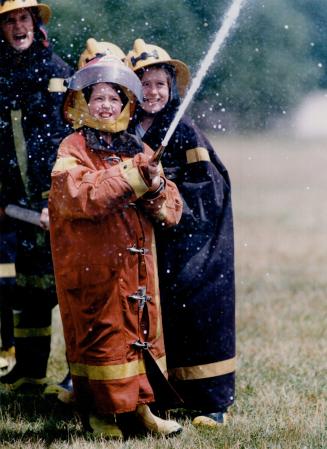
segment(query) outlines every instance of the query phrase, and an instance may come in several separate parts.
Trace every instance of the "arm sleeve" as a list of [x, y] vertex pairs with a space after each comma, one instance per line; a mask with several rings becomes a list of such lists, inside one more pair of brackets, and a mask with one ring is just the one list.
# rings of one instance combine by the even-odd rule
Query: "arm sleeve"
[[[122, 209], [127, 205], [136, 201], [148, 191], [148, 187], [143, 175], [142, 168], [147, 164], [148, 156], [142, 153], [138, 153], [134, 157], [107, 169], [97, 170], [89, 159], [80, 157], [84, 150], [70, 143], [69, 137], [63, 141], [59, 149], [57, 160], [52, 172], [52, 185], [49, 200], [60, 215], [72, 219], [80, 218], [87, 219], [94, 219], [109, 214], [115, 209]], [[168, 187], [155, 198], [150, 200], [145, 200], [145, 209], [154, 217], [168, 224], [173, 224], [179, 220], [181, 212], [181, 203], [176, 186], [168, 181]], [[167, 207], [168, 213], [162, 213]]]
[[183, 200], [183, 213], [179, 228], [183, 233], [183, 229], [191, 229], [195, 232], [211, 232], [216, 228], [221, 216], [224, 212], [226, 200], [230, 195], [230, 184], [227, 172], [209, 142], [197, 128], [184, 122], [179, 128], [177, 135], [180, 145], [183, 151], [176, 160], [175, 165], [169, 167], [166, 173], [177, 185]]

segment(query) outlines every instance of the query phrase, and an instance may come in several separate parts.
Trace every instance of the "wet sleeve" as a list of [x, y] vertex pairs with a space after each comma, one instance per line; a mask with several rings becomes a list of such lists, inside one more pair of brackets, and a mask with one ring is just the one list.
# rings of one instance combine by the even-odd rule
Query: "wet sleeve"
[[70, 144], [65, 138], [59, 149], [57, 160], [52, 172], [52, 185], [50, 193], [50, 200], [54, 209], [61, 215], [71, 219], [81, 218], [90, 219], [108, 215], [114, 210], [123, 209], [128, 203], [136, 201], [149, 190], [140, 168], [147, 158], [144, 154], [138, 154], [132, 158], [107, 169], [97, 170], [87, 157], [81, 157], [82, 149]]
[[195, 128], [187, 127], [183, 134], [186, 138], [187, 144], [183, 143], [184, 157], [182, 161], [179, 161], [179, 166], [175, 167], [178, 174], [176, 180], [183, 202], [183, 214], [179, 226], [181, 230], [186, 229], [201, 233], [214, 231], [218, 223], [226, 205], [226, 199], [229, 198], [230, 188], [228, 175], [226, 170], [220, 162], [208, 140]]

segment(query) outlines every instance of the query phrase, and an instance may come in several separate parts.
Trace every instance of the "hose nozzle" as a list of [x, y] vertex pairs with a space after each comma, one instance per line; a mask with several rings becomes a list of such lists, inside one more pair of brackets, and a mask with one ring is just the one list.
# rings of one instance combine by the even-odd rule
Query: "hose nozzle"
[[164, 152], [166, 147], [162, 145], [160, 145], [160, 146], [154, 153], [151, 159], [152, 159], [152, 162], [159, 163]]

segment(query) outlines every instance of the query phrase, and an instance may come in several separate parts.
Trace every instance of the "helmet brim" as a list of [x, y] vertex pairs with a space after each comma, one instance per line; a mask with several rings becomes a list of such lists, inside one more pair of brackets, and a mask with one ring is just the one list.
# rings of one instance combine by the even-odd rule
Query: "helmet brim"
[[134, 94], [139, 101], [143, 101], [143, 94], [141, 82], [137, 76], [128, 68], [122, 64], [110, 64], [112, 65], [98, 63], [93, 65], [84, 67], [76, 72], [68, 81], [68, 89], [76, 91], [82, 90], [87, 87], [99, 83], [114, 83], [123, 86]]
[[185, 95], [186, 91], [191, 79], [191, 75], [189, 69], [187, 65], [181, 61], [173, 59], [169, 61], [166, 62], [174, 66], [176, 70], [176, 82], [179, 93], [182, 98]]
[[21, 9], [37, 8], [39, 12], [40, 17], [42, 21], [42, 23], [47, 24], [52, 16], [52, 12], [50, 7], [46, 4], [41, 3], [39, 4], [33, 1], [17, 2], [11, 2], [7, 1], [1, 6], [0, 11], [0, 15], [16, 10]]
[[49, 21], [52, 15], [52, 12], [49, 6], [45, 4], [38, 4], [37, 7], [39, 11], [40, 16], [42, 21], [42, 23], [47, 24]]
[[150, 61], [152, 62], [142, 61], [141, 65], [136, 71], [136, 73], [147, 68], [154, 67], [157, 65], [167, 64], [173, 66], [176, 71], [176, 82], [178, 91], [180, 96], [183, 97], [185, 94], [190, 81], [191, 77], [189, 69], [187, 65], [181, 61], [176, 59], [162, 59], [158, 62]]

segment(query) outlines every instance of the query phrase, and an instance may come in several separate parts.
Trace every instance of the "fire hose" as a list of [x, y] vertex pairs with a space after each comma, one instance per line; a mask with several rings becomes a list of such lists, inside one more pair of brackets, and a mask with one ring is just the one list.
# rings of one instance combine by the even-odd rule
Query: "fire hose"
[[5, 214], [10, 217], [38, 226], [42, 226], [40, 224], [40, 218], [41, 214], [39, 212], [28, 209], [15, 205], [10, 204], [5, 207]]

